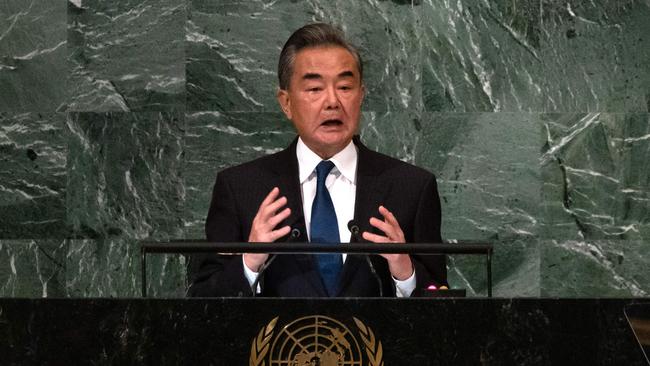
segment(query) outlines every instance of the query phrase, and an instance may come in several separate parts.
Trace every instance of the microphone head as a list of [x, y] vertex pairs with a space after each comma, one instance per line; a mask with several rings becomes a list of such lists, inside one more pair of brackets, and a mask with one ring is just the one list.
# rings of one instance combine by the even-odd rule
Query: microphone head
[[292, 241], [300, 238], [304, 229], [304, 225], [303, 216], [301, 215], [289, 221], [288, 225], [292, 228], [285, 240], [286, 241]]
[[347, 225], [348, 228], [351, 233], [355, 235], [358, 235], [360, 230], [358, 225], [357, 225], [355, 220], [350, 220]]
[[301, 231], [297, 228], [293, 228], [291, 231], [290, 236], [292, 239], [296, 239], [300, 237], [301, 233]]

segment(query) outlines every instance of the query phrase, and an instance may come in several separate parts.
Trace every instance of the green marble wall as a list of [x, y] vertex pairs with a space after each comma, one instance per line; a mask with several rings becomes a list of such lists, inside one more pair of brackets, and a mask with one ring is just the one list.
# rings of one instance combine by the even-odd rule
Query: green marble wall
[[[359, 47], [365, 60], [367, 92], [361, 134], [368, 146], [431, 170], [438, 176], [443, 208], [443, 237], [448, 240], [486, 240], [495, 243], [495, 294], [499, 296], [649, 296], [650, 288], [650, 168], [650, 3], [646, 0], [458, 0], [327, 0], [215, 0], [127, 0], [111, 2], [96, 0], [5, 0], [0, 9], [0, 297], [41, 297], [138, 296], [140, 285], [138, 239], [200, 238], [216, 170], [284, 148], [294, 134], [275, 102], [276, 64], [280, 48], [291, 32], [308, 21], [326, 21], [342, 26]], [[176, 256], [154, 256], [149, 263], [150, 292], [160, 296], [183, 296], [186, 259]], [[450, 258], [450, 282], [474, 295], [486, 294], [483, 262], [478, 258]]]

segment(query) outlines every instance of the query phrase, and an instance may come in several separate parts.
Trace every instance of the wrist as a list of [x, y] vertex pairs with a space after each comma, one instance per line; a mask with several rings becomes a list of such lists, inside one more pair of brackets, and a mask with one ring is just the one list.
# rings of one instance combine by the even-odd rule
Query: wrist
[[265, 262], [266, 258], [262, 257], [258, 257], [259, 255], [244, 253], [243, 255], [243, 259], [244, 263], [248, 268], [250, 270], [253, 272], [258, 272], [263, 263]]
[[407, 280], [409, 278], [414, 274], [414, 267], [409, 255], [400, 255], [393, 263], [389, 263], [389, 269], [394, 279], [401, 281]]

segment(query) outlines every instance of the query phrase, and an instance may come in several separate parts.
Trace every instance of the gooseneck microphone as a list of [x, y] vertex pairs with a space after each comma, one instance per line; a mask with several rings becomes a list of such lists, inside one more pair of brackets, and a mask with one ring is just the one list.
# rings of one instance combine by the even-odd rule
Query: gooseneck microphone
[[297, 228], [293, 227], [291, 231], [289, 236], [286, 241], [287, 242], [289, 242], [298, 238], [301, 236], [301, 231]]
[[[262, 278], [262, 275], [265, 271], [277, 257], [277, 254], [271, 254], [267, 261], [260, 266], [258, 270], [258, 273], [254, 281], [251, 286], [251, 293], [254, 298], [257, 294], [257, 289], [258, 285]], [[301, 230], [297, 227], [293, 227], [290, 232], [290, 233], [284, 242], [291, 242], [297, 240], [301, 235]]]
[[[371, 273], [376, 280], [378, 284], [379, 290], [379, 296], [383, 298], [383, 288], [381, 279], [377, 273], [373, 264], [368, 254], [363, 254], [369, 267]], [[355, 220], [350, 220], [347, 226], [352, 235], [352, 239], [356, 242], [364, 242], [360, 234], [360, 227], [356, 224]]]
[[358, 225], [356, 224], [355, 220], [350, 220], [347, 225], [348, 228], [356, 242], [362, 242], [362, 238], [359, 235], [360, 229]]

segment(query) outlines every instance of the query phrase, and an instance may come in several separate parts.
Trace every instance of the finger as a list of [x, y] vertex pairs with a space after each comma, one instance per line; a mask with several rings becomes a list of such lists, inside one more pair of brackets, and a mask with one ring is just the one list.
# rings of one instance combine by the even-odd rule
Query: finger
[[390, 238], [396, 242], [404, 242], [405, 240], [403, 232], [399, 223], [397, 219], [392, 212], [387, 209], [382, 205], [379, 208], [380, 213], [384, 216], [384, 221], [388, 223], [391, 227], [391, 232], [386, 232]]
[[260, 205], [260, 210], [264, 207], [265, 207], [274, 202], [279, 194], [279, 189], [278, 187], [274, 187], [264, 199]]
[[272, 228], [275, 228], [278, 224], [287, 218], [291, 213], [291, 209], [287, 207], [279, 213], [269, 218], [268, 223], [267, 221], [268, 225]]
[[269, 242], [273, 242], [278, 239], [287, 235], [288, 235], [291, 230], [291, 227], [287, 225], [279, 229], [271, 231], [269, 234]]
[[262, 217], [266, 219], [265, 222], [270, 217], [276, 214], [281, 208], [287, 204], [287, 198], [283, 196], [274, 201], [265, 207], [261, 208], [262, 212]]
[[369, 221], [370, 225], [378, 229], [386, 234], [386, 236], [390, 237], [392, 236], [390, 235], [395, 233], [395, 228], [388, 223], [386, 223], [386, 222], [373, 217], [371, 217]]
[[362, 233], [362, 237], [366, 240], [376, 243], [391, 243], [390, 239], [384, 236], [379, 235], [365, 231]]
[[380, 214], [384, 217], [385, 221], [393, 225], [399, 226], [399, 224], [397, 220], [391, 211], [390, 211], [383, 206], [379, 206], [379, 210]]

